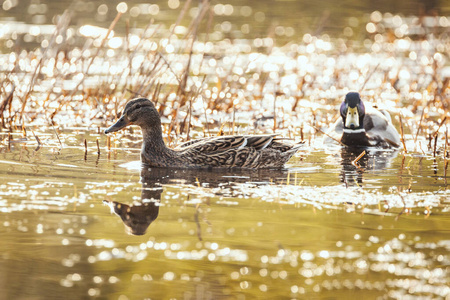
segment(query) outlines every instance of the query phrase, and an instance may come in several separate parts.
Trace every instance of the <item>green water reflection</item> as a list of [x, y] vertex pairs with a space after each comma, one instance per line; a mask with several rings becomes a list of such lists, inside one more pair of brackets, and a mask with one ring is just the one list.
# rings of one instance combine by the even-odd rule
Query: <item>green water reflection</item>
[[[108, 154], [102, 146], [100, 157], [96, 152], [95, 140], [98, 136], [81, 133], [70, 141], [71, 134], [60, 133], [66, 143], [63, 148], [44, 146], [36, 152], [34, 145], [13, 145], [10, 150], [2, 148], [0, 155], [0, 232], [2, 239], [0, 246], [0, 290], [6, 299], [26, 299], [30, 298], [57, 299], [63, 295], [68, 299], [98, 298], [113, 299], [185, 299], [320, 298], [343, 299], [361, 297], [365, 299], [414, 297], [445, 298], [449, 293], [449, 203], [441, 162], [437, 161], [435, 174], [432, 159], [399, 155], [395, 153], [377, 153], [360, 163], [364, 170], [343, 163], [341, 151], [334, 152], [327, 149], [300, 152], [283, 171], [244, 172], [215, 172], [153, 169], [141, 171], [120, 165], [140, 158], [136, 148], [111, 150]], [[148, 198], [157, 198], [158, 215], [142, 236], [129, 235], [122, 221], [102, 201], [115, 201], [129, 205], [141, 205]], [[407, 211], [393, 200], [400, 192], [407, 204]], [[89, 151], [85, 156], [83, 142], [87, 136]], [[378, 168], [376, 160], [381, 160], [382, 168]], [[105, 144], [104, 137], [100, 136], [101, 145]]]

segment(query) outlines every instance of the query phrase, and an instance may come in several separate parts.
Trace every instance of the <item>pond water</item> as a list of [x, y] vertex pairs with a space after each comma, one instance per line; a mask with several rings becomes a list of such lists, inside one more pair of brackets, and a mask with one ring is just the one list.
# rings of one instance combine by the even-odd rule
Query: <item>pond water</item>
[[[413, 0], [403, 1], [235, 1], [126, 1], [28, 1], [4, 0], [0, 10], [0, 294], [0, 299], [269, 299], [450, 299], [450, 193], [448, 189], [450, 79], [449, 50], [450, 6], [448, 1]], [[114, 122], [127, 100], [137, 96], [147, 97], [155, 102], [162, 118], [164, 137], [170, 146], [191, 138], [214, 135], [218, 133], [275, 134], [306, 143], [282, 170], [211, 171], [146, 168], [139, 163], [141, 138], [139, 128], [128, 128], [107, 138], [101, 131]], [[362, 150], [322, 145], [323, 133], [338, 116], [339, 105], [348, 90], [360, 91], [365, 102], [388, 110], [405, 143], [398, 150], [372, 149], [356, 161]]]
[[[36, 150], [37, 142], [15, 142], [0, 152], [0, 232], [2, 239], [0, 246], [1, 291], [6, 299], [57, 299], [61, 295], [68, 299], [96, 298], [111, 299], [196, 299], [309, 298], [346, 299], [357, 297], [368, 299], [405, 298], [446, 298], [449, 294], [450, 239], [448, 234], [450, 202], [443, 162], [429, 157], [404, 156], [394, 151], [377, 151], [367, 154], [356, 167], [350, 163], [358, 153], [350, 153], [345, 150], [324, 148], [319, 141], [305, 147], [288, 164], [286, 170], [246, 171], [199, 171], [140, 168], [138, 141], [130, 136], [127, 148], [105, 149], [106, 138], [92, 130], [81, 128], [59, 132], [63, 148], [58, 143], [52, 130], [36, 132], [45, 145]], [[87, 153], [83, 145], [85, 138], [87, 142]], [[101, 147], [98, 155], [97, 138]]]

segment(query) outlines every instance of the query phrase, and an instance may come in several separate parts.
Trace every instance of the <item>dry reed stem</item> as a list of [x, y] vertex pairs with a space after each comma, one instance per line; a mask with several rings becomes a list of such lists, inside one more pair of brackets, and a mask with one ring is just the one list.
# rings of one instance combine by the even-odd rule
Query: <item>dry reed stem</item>
[[191, 120], [192, 116], [192, 97], [190, 97], [189, 102], [189, 109], [188, 113], [189, 117], [188, 122], [187, 135], [186, 140], [189, 141], [190, 137]]
[[[200, 24], [206, 13], [210, 8], [210, 0], [199, 0], [199, 3], [200, 9], [197, 14], [197, 16], [193, 19], [188, 27], [187, 33], [185, 34], [184, 39], [185, 39], [190, 35], [191, 35], [193, 31], [197, 31], [198, 27]], [[197, 33], [194, 34], [197, 35]]]
[[448, 127], [446, 126], [445, 138], [444, 143], [444, 151], [443, 155], [444, 161], [444, 177], [446, 183], [447, 181], [447, 166], [448, 162], [447, 157], [447, 151], [448, 133]]
[[176, 21], [174, 25], [173, 26], [171, 34], [169, 38], [169, 42], [174, 33], [175, 29], [180, 23], [187, 11], [190, 5], [192, 0], [187, 0], [184, 5], [178, 16]]
[[38, 146], [39, 148], [42, 144], [39, 138], [34, 132], [32, 129], [32, 133], [36, 140], [38, 144]]
[[[102, 41], [95, 54], [90, 60], [87, 68], [85, 72], [85, 74], [88, 74], [94, 60], [94, 58], [98, 56], [100, 51], [105, 43], [109, 38], [109, 36], [111, 32], [114, 28], [121, 17], [122, 15], [121, 11], [120, 13], [119, 11], [110, 25], [105, 36], [102, 40]], [[80, 82], [78, 86], [81, 84]], [[83, 79], [85, 78], [84, 76]]]
[[421, 116], [418, 126], [416, 134], [414, 138], [414, 144], [416, 150], [416, 144], [419, 133], [421, 129], [423, 118], [424, 116], [425, 108], [425, 106], [422, 110]]
[[167, 66], [174, 76], [175, 78], [175, 79], [179, 82], [177, 83], [181, 85], [181, 81], [182, 82], [180, 78], [178, 77], [176, 73], [173, 69], [170, 64], [166, 59], [162, 53], [158, 51], [157, 54], [158, 55], [160, 56], [163, 61]]
[[84, 71], [85, 76], [83, 76], [74, 89], [70, 95], [73, 96], [78, 90], [78, 89], [84, 81], [87, 76], [95, 58], [96, 56], [97, 58], [107, 39], [108, 39], [111, 32], [112, 31], [122, 15], [122, 13], [118, 12], [116, 16], [110, 25], [107, 32], [100, 45], [97, 49], [96, 52], [91, 58], [89, 62], [85, 72]]
[[433, 157], [436, 157], [437, 149], [438, 134], [437, 133], [434, 137], [434, 142], [433, 153]]
[[[193, 52], [193, 48], [194, 44], [197, 39], [199, 25], [209, 7], [209, 0], [204, 0], [200, 3], [201, 9], [194, 20], [192, 21], [187, 33], [185, 37], [186, 38], [191, 34], [192, 38], [191, 37], [191, 42], [189, 46], [189, 57], [183, 75], [179, 84], [179, 88], [177, 93], [177, 97], [179, 102], [178, 108], [184, 105], [185, 101], [186, 93], [186, 88], [190, 70], [192, 59]], [[191, 32], [192, 30], [192, 35]]]
[[[2, 127], [6, 129], [5, 125], [4, 112], [8, 106], [11, 110], [11, 104], [15, 90], [15, 85], [16, 84], [12, 83], [12, 89], [11, 91], [5, 99], [0, 105], [0, 112], [2, 123]], [[10, 113], [9, 116], [11, 117]]]
[[[212, 27], [212, 22], [214, 14], [213, 10], [212, 9], [208, 10], [210, 11], [208, 18], [207, 24], [206, 27], [206, 35], [204, 43], [206, 44], [209, 40], [209, 34], [210, 30]], [[201, 70], [204, 62], [205, 52], [203, 52], [202, 55], [202, 57], [200, 61], [198, 69]]]
[[[446, 125], [446, 129], [445, 144], [445, 149], [449, 149], [448, 148], [449, 143], [448, 140], [448, 128]], [[449, 157], [449, 155], [448, 150], [446, 150], [444, 154], [445, 157]]]
[[[128, 59], [129, 57], [129, 63], [128, 67], [131, 72], [132, 69], [132, 60], [135, 56], [138, 50], [140, 50], [142, 47], [143, 41], [146, 40], [144, 37], [150, 26], [154, 23], [154, 19], [152, 18], [150, 21], [150, 22], [142, 32], [139, 37], [139, 41], [135, 48], [133, 52], [129, 54]], [[131, 86], [131, 83], [130, 84]]]
[[196, 210], [194, 216], [194, 217], [196, 224], [197, 230], [197, 234], [199, 241], [202, 241], [201, 226], [199, 220], [199, 216], [200, 204], [197, 204], [196, 206]]
[[204, 111], [205, 123], [206, 131], [208, 132], [208, 136], [211, 136], [211, 134], [208, 121], [207, 113], [207, 109], [205, 107], [205, 103], [203, 103], [203, 106], [202, 104]]
[[97, 137], [96, 141], [97, 147], [97, 154], [100, 155], [100, 150], [99, 141]]
[[58, 134], [56, 128], [52, 125], [54, 124], [51, 124], [52, 128], [53, 128], [59, 142], [60, 146], [60, 150], [62, 150], [63, 146]]
[[378, 68], [380, 64], [379, 62], [375, 67], [369, 74], [366, 78], [366, 79], [363, 84], [361, 88], [360, 87], [360, 91], [361, 93], [364, 89], [367, 83]]
[[366, 152], [365, 150], [362, 152], [351, 162], [352, 164], [353, 165], [359, 168], [361, 168], [361, 167], [358, 162], [365, 154], [366, 156]]
[[236, 109], [236, 105], [233, 104], [232, 122], [232, 133], [230, 134], [234, 135], [235, 133], [234, 128], [235, 130], [235, 117]]
[[404, 133], [402, 118], [401, 112], [400, 114], [399, 112], [399, 116], [400, 128], [401, 140], [404, 150], [405, 153], [408, 153], [405, 142]]
[[403, 205], [403, 207], [400, 213], [396, 216], [395, 221], [398, 221], [399, 217], [406, 211], [406, 203], [403, 196], [402, 196], [399, 191], [398, 193], [402, 201]]
[[446, 121], [447, 120], [447, 116], [445, 116], [440, 123], [438, 127], [433, 135], [434, 136], [436, 136], [438, 133], [440, 129]]
[[217, 136], [223, 136], [224, 134], [224, 126], [225, 126], [227, 122], [223, 122], [220, 127], [218, 131]]
[[28, 98], [32, 91], [34, 87], [34, 84], [38, 74], [39, 69], [40, 71], [42, 60], [43, 62], [43, 58], [41, 58], [38, 63], [35, 69], [29, 84], [28, 87], [27, 91], [23, 97], [22, 98], [22, 107], [20, 113], [20, 120], [21, 120], [24, 113]]
[[276, 92], [274, 96], [273, 109], [273, 116], [274, 114], [273, 120], [274, 118], [273, 127], [273, 132], [275, 132], [277, 128], [277, 124], [276, 115], [277, 117], [276, 110], [276, 103], [277, 97]]
[[347, 146], [340, 141], [341, 140], [338, 140], [325, 132], [319, 128], [313, 125], [310, 125], [311, 127], [325, 135], [332, 139], [341, 145], [347, 147]]
[[65, 10], [64, 12], [58, 20], [58, 22], [56, 25], [56, 29], [52, 36], [48, 46], [44, 49], [41, 57], [38, 63], [35, 68], [27, 89], [27, 91], [22, 98], [22, 105], [20, 113], [19, 120], [22, 121], [23, 116], [28, 99], [34, 88], [37, 78], [40, 73], [41, 67], [46, 57], [47, 51], [55, 44], [56, 38], [63, 30], [67, 28], [70, 22], [70, 14], [68, 10]]

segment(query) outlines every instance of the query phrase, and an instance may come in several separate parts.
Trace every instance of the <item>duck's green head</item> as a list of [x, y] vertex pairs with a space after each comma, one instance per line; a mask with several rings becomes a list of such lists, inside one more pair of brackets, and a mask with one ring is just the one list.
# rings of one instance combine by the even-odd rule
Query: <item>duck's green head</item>
[[114, 124], [112, 126], [105, 130], [105, 134], [117, 131], [130, 125], [137, 125], [141, 127], [147, 127], [160, 126], [161, 124], [159, 115], [153, 103], [149, 99], [143, 98], [136, 98], [128, 102], [125, 107], [122, 115], [120, 119]]
[[341, 105], [340, 109], [340, 113], [344, 123], [344, 128], [352, 130], [357, 130], [363, 128], [363, 121], [365, 113], [365, 108], [363, 103], [358, 92], [349, 92], [346, 96], [344, 101]]

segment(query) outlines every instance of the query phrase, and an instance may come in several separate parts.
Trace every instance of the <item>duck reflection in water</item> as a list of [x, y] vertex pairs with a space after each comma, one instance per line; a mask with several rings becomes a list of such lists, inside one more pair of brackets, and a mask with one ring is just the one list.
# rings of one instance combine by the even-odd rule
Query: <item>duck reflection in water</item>
[[[371, 149], [367, 148], [365, 149], [353, 147], [345, 147], [340, 150], [340, 163], [342, 167], [340, 174], [340, 181], [349, 186], [360, 186], [363, 182], [363, 176], [366, 171], [377, 171], [384, 170], [389, 168], [393, 160], [398, 155], [398, 150], [387, 150]], [[362, 155], [361, 159], [356, 160], [360, 155]], [[334, 155], [335, 159], [338, 155]], [[364, 155], [361, 154], [366, 151]]]
[[142, 184], [141, 199], [139, 203], [130, 205], [114, 201], [103, 200], [103, 203], [107, 204], [111, 209], [111, 211], [121, 218], [126, 228], [126, 232], [132, 235], [144, 235], [150, 225], [158, 216], [161, 197], [163, 190], [161, 184], [156, 181], [148, 180], [148, 178], [142, 176], [143, 171], [141, 174], [141, 180]]
[[286, 179], [288, 170], [269, 170], [265, 169], [252, 171], [248, 170], [235, 170], [231, 171], [211, 170], [169, 169], [171, 168], [149, 168], [143, 165], [141, 171], [141, 181], [142, 185], [141, 198], [140, 202], [130, 205], [116, 201], [103, 200], [103, 203], [109, 206], [112, 212], [119, 216], [124, 224], [127, 233], [133, 235], [144, 235], [152, 222], [158, 217], [163, 185], [168, 184], [186, 184], [197, 185], [199, 182], [208, 184], [208, 187], [214, 187], [230, 185], [235, 183], [256, 182], [260, 184], [275, 182], [279, 180]]

